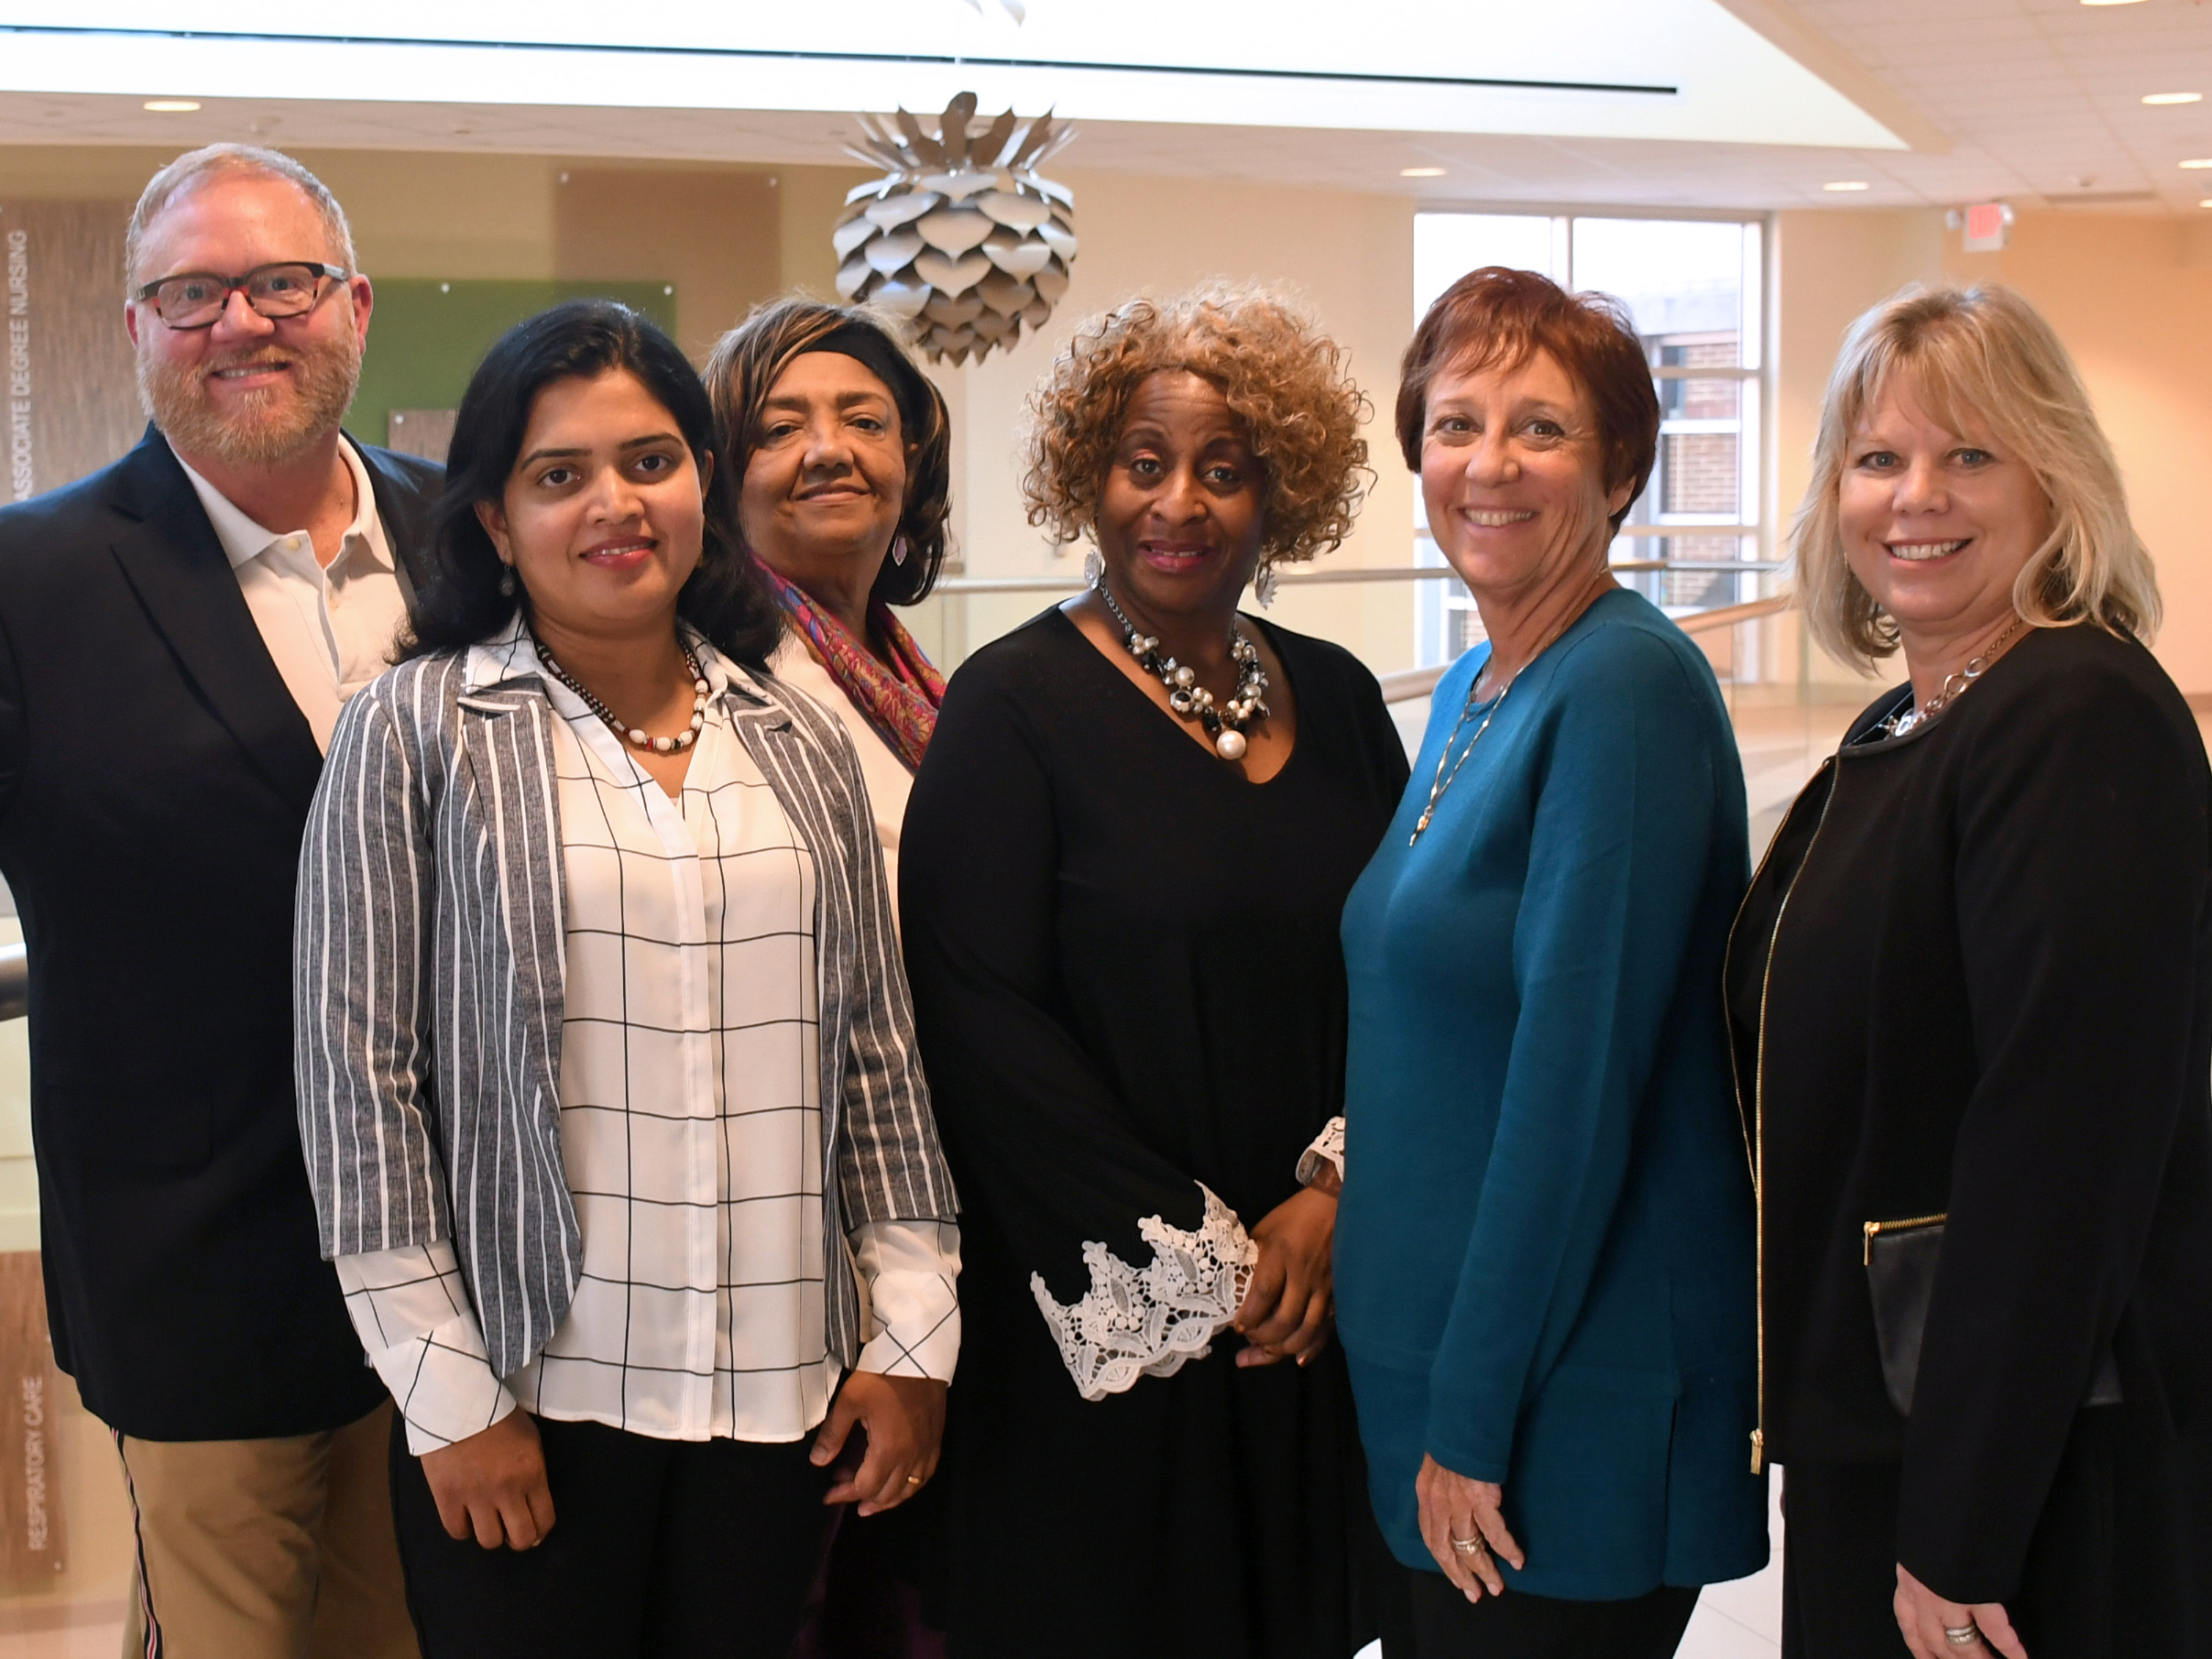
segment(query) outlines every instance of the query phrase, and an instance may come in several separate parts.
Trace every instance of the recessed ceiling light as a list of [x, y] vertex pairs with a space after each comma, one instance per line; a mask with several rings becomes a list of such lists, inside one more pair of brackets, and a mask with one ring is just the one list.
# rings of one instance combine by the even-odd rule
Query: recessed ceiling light
[[1825, 191], [1835, 192], [1853, 192], [1867, 191], [1870, 187], [1869, 182], [1861, 180], [1836, 180], [1824, 183], [1822, 187]]
[[2212, 209], [2212, 198], [2207, 198], [2200, 201], [2199, 204], [2200, 208], [2208, 209]]
[[2191, 104], [2203, 102], [2204, 93], [2193, 92], [2155, 93], [2144, 95], [2140, 101], [2147, 106]]
[[144, 102], [141, 108], [149, 113], [194, 113], [203, 107], [199, 101], [182, 99], [156, 99]]
[[1412, 167], [1400, 169], [1400, 176], [1406, 178], [1430, 178], [1445, 176], [1447, 169], [1441, 167], [1428, 166], [1429, 167]]
[[2139, 0], [2079, 0], [2082, 5], [2094, 6], [2119, 5], [2139, 3]]
[[2195, 170], [2212, 169], [2212, 157], [2184, 159], [2179, 165], [2183, 169]]

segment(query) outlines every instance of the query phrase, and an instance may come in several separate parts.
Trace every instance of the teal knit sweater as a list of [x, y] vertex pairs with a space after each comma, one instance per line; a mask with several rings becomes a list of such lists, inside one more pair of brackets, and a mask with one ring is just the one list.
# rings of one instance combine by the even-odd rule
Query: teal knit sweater
[[[1393, 828], [1349, 897], [1342, 925], [1350, 989], [1346, 1179], [1336, 1243], [1336, 1293], [1378, 1517], [1400, 1561], [1435, 1570], [1417, 1527], [1413, 1481], [1425, 1452], [1461, 1475], [1505, 1484], [1506, 1513], [1528, 1563], [1510, 1582], [1538, 1595], [1599, 1600], [1741, 1577], [1767, 1562], [1765, 1482], [1748, 1472], [1756, 1407], [1752, 1189], [1725, 1036], [1721, 975], [1725, 936], [1747, 882], [1746, 800], [1736, 748], [1713, 672], [1697, 647], [1639, 595], [1608, 593], [1520, 675], [1415, 846], [1407, 843], [1486, 648], [1468, 652], [1439, 684], [1427, 738]], [[1481, 721], [1462, 727], [1453, 760]]]

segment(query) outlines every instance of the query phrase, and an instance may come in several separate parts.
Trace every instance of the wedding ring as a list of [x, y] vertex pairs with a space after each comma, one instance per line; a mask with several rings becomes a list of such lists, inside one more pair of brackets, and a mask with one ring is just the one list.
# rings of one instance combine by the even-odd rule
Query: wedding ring
[[1473, 1555], [1487, 1552], [1486, 1542], [1479, 1534], [1472, 1538], [1451, 1537], [1450, 1542], [1456, 1552], [1463, 1555]]
[[918, 1487], [924, 1484], [924, 1477], [917, 1475], [910, 1474], [906, 1479], [906, 1484], [912, 1487]]
[[1975, 1644], [1980, 1640], [1981, 1633], [1976, 1624], [1970, 1623], [1962, 1627], [1944, 1627], [1944, 1633], [1946, 1643], [1955, 1647], [1962, 1648]]

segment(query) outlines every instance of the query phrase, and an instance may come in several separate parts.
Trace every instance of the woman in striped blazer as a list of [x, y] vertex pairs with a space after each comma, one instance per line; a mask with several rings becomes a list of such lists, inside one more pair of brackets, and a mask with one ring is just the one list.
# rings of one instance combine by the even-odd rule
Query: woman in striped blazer
[[[484, 359], [458, 411], [436, 562], [401, 662], [346, 706], [303, 844], [297, 949], [297, 1064], [301, 1128], [323, 1234], [369, 1357], [400, 1404], [391, 1458], [401, 1555], [426, 1656], [784, 1654], [834, 1503], [891, 1508], [930, 1479], [958, 1337], [956, 1207], [913, 1044], [910, 1010], [863, 780], [843, 726], [764, 671], [781, 623], [758, 574], [723, 536], [708, 399], [677, 347], [640, 316], [608, 301], [573, 301], [517, 326]], [[866, 1429], [865, 1460], [831, 1468], [854, 1426]]]

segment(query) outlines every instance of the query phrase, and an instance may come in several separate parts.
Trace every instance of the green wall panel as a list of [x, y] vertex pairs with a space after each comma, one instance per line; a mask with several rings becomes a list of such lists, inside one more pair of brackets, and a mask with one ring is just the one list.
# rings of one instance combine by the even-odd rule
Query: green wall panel
[[490, 345], [510, 326], [565, 299], [605, 297], [625, 302], [673, 333], [676, 323], [676, 297], [672, 284], [637, 281], [384, 279], [377, 281], [369, 336], [358, 393], [347, 420], [348, 429], [367, 443], [386, 443], [388, 414], [392, 409], [451, 409], [457, 406], [476, 366]]

